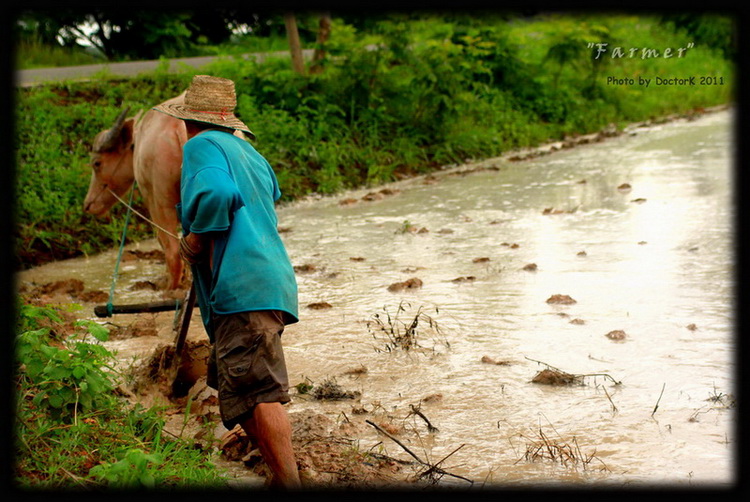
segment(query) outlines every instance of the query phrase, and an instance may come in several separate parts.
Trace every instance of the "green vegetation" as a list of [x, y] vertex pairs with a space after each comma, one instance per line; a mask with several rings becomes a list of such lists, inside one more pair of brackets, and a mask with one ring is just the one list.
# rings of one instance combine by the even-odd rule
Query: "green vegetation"
[[[92, 61], [127, 61], [223, 54], [238, 54], [250, 52], [285, 50], [287, 45], [283, 16], [279, 13], [265, 12], [259, 15], [254, 7], [234, 6], [227, 8], [213, 6], [209, 9], [186, 10], [162, 9], [122, 9], [105, 5], [95, 9], [59, 6], [25, 10], [20, 5], [13, 29], [18, 44], [16, 56], [18, 69], [84, 64]], [[299, 35], [303, 42], [311, 43], [315, 42], [319, 15], [315, 13], [301, 13], [296, 16]]]
[[29, 38], [18, 43], [15, 49], [15, 56], [18, 69], [46, 68], [50, 67], [84, 65], [102, 63], [102, 59], [90, 54], [64, 47], [53, 46], [43, 43], [36, 38]]
[[[235, 80], [238, 94], [238, 113], [257, 135], [256, 147], [274, 165], [286, 201], [314, 192], [332, 194], [346, 188], [373, 185], [472, 159], [486, 158], [519, 148], [624, 124], [733, 101], [734, 69], [731, 54], [731, 22], [724, 18], [672, 19], [665, 23], [657, 16], [591, 14], [575, 15], [550, 14], [527, 17], [494, 14], [480, 15], [381, 16], [366, 24], [366, 32], [335, 18], [320, 72], [301, 75], [291, 71], [288, 59], [271, 59], [261, 64], [228, 55], [201, 71]], [[101, 251], [118, 243], [125, 209], [117, 206], [105, 221], [84, 215], [81, 205], [89, 182], [88, 148], [96, 132], [109, 127], [123, 105], [144, 110], [182, 91], [190, 82], [193, 71], [173, 75], [163, 70], [131, 79], [117, 81], [104, 74], [90, 83], [65, 83], [17, 91], [17, 252], [21, 266]], [[611, 57], [616, 46], [626, 53], [631, 48], [673, 49], [674, 57]], [[152, 234], [146, 223], [133, 222], [127, 236], [133, 241]], [[695, 85], [656, 85], [655, 78], [695, 78]], [[598, 59], [589, 44], [606, 43], [608, 51]], [[640, 77], [652, 79], [648, 87], [637, 82]], [[695, 45], [677, 58], [677, 49]], [[710, 78], [704, 86], [698, 82], [702, 77]]]
[[145, 409], [138, 405], [133, 406], [117, 395], [118, 375], [112, 366], [114, 355], [98, 342], [107, 340], [107, 329], [91, 321], [65, 322], [65, 311], [22, 304], [18, 310], [15, 345], [16, 363], [16, 429], [14, 478], [21, 489], [97, 488], [152, 488], [171, 489], [195, 486], [205, 488], [224, 486], [226, 480], [212, 463], [210, 452], [202, 451], [191, 441], [164, 436], [162, 419], [158, 409]]

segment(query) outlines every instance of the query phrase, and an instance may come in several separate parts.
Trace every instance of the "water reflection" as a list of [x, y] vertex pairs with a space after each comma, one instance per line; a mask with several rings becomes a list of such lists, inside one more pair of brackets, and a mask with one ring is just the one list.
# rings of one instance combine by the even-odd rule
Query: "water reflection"
[[[299, 204], [282, 210], [281, 220], [293, 229], [286, 238], [295, 263], [318, 263], [325, 272], [299, 279], [302, 302], [326, 300], [335, 307], [324, 313], [307, 311], [288, 335], [292, 372], [314, 379], [341, 373], [355, 361], [370, 367], [370, 374], [354, 383], [363, 393], [363, 399], [387, 403], [401, 411], [432, 392], [444, 393], [443, 404], [429, 409], [431, 419], [442, 425], [430, 452], [437, 458], [464, 442], [469, 445], [451, 458], [475, 478], [489, 476], [496, 482], [563, 480], [570, 473], [522, 461], [525, 434], [540, 427], [586, 444], [608, 466], [610, 473], [590, 472], [573, 476], [577, 481], [694, 483], [731, 481], [731, 411], [712, 409], [706, 400], [715, 392], [732, 393], [733, 356], [732, 341], [731, 115], [724, 112], [692, 122], [680, 122], [521, 163], [496, 163], [498, 170], [442, 178], [438, 184], [400, 183], [401, 194], [378, 201], [340, 207], [339, 198]], [[375, 353], [362, 326], [356, 324], [386, 305], [395, 306], [400, 301], [438, 307], [450, 336], [451, 350], [445, 355], [418, 362]], [[549, 388], [528, 383], [539, 367], [531, 358], [574, 373], [610, 373], [624, 385], [603, 390], [604, 381], [581, 388]], [[413, 276], [425, 281], [420, 291], [394, 295], [387, 292], [386, 285]], [[544, 303], [552, 294], [568, 294], [578, 302], [568, 308]], [[482, 355], [514, 361], [507, 367], [483, 365]], [[399, 233], [405, 222], [430, 230], [426, 234]], [[603, 336], [613, 330], [625, 330], [627, 339], [616, 343]], [[658, 413], [650, 415], [664, 385]], [[521, 270], [529, 262], [537, 265], [536, 273]], [[708, 409], [697, 422], [692, 415], [701, 408]], [[453, 279], [471, 276], [472, 282], [453, 283]], [[616, 189], [625, 182], [630, 191]]]

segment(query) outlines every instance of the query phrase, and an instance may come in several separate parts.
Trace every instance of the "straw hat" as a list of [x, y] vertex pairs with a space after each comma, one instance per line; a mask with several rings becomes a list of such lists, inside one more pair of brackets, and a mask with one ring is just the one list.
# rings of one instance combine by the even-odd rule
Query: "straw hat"
[[254, 139], [254, 135], [245, 124], [234, 115], [236, 104], [235, 84], [232, 80], [206, 75], [195, 75], [190, 86], [185, 93], [184, 103], [158, 105], [153, 109], [183, 120], [191, 120], [239, 130], [244, 132]]

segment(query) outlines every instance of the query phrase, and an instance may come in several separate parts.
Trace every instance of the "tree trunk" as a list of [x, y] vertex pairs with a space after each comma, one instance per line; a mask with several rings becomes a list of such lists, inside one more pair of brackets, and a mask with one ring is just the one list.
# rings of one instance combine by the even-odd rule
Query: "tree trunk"
[[331, 28], [331, 18], [329, 13], [322, 13], [319, 22], [319, 29], [317, 39], [317, 45], [314, 52], [312, 64], [310, 68], [310, 73], [318, 73], [323, 70], [319, 62], [325, 57], [325, 52], [323, 46], [330, 36]]
[[297, 28], [296, 19], [293, 13], [285, 13], [284, 16], [285, 25], [291, 53], [292, 67], [294, 71], [300, 74], [304, 74], [304, 65], [298, 30]]

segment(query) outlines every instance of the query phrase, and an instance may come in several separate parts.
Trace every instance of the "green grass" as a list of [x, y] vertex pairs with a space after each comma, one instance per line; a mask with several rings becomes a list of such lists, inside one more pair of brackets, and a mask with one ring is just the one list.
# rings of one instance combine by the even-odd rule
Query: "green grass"
[[15, 46], [14, 51], [15, 62], [16, 68], [21, 70], [28, 69], [83, 65], [105, 63], [104, 59], [97, 56], [79, 49], [73, 49], [46, 45], [34, 40], [21, 41]]

